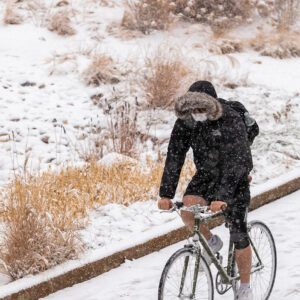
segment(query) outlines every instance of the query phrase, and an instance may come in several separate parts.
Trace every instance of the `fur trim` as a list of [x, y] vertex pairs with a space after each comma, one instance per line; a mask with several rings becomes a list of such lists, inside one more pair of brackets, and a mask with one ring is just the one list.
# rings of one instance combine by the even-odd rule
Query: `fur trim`
[[222, 106], [220, 102], [211, 96], [205, 93], [193, 92], [187, 92], [186, 94], [178, 98], [175, 102], [175, 113], [178, 118], [185, 120], [191, 115], [191, 111], [196, 108], [207, 108], [207, 116], [209, 120], [215, 120], [219, 119], [222, 115]]

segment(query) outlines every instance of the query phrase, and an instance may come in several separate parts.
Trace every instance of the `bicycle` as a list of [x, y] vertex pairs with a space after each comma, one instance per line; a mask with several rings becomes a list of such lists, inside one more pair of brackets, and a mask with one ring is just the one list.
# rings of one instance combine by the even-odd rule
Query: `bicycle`
[[[232, 288], [234, 295], [234, 299], [237, 299], [237, 291], [239, 287], [239, 276], [235, 257], [234, 244], [230, 239], [229, 244], [227, 265], [223, 267], [223, 257], [218, 253], [214, 254], [203, 235], [199, 231], [200, 224], [204, 223], [223, 215], [223, 212], [211, 213], [208, 206], [195, 205], [190, 207], [183, 207], [183, 202], [175, 202], [173, 208], [166, 212], [171, 212], [183, 210], [193, 212], [195, 216], [194, 233], [193, 231], [192, 241], [174, 253], [167, 262], [163, 270], [159, 284], [158, 293], [158, 300], [179, 299], [201, 299], [214, 300], [214, 284], [212, 274], [210, 268], [201, 251], [201, 245], [218, 271], [215, 279], [216, 289], [219, 294], [223, 295]], [[263, 222], [254, 220], [248, 223], [248, 235], [252, 251], [251, 284], [255, 300], [267, 300], [272, 292], [276, 274], [277, 264], [277, 260], [276, 249], [274, 239], [270, 230]]]

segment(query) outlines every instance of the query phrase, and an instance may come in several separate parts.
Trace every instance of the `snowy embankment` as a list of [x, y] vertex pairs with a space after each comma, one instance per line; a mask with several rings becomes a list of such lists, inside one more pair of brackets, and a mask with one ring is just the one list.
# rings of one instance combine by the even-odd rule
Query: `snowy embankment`
[[[298, 85], [300, 78], [300, 58], [281, 60], [259, 56], [256, 52], [248, 51], [232, 55], [237, 63], [235, 67], [226, 63], [227, 59], [223, 55], [207, 54], [206, 47], [210, 38], [209, 31], [201, 25], [181, 24], [165, 32], [155, 32], [148, 36], [138, 35], [135, 39], [117, 34], [123, 11], [123, 5], [110, 8], [100, 6], [93, 1], [84, 8], [78, 0], [71, 2], [78, 13], [74, 21], [77, 34], [69, 37], [61, 37], [30, 20], [18, 26], [0, 25], [0, 105], [2, 116], [0, 123], [0, 186], [6, 184], [14, 172], [31, 171], [38, 169], [46, 170], [49, 165], [60, 168], [64, 163], [73, 164], [82, 163], [85, 152], [89, 150], [89, 138], [96, 132], [107, 129], [111, 114], [105, 111], [106, 107], [95, 106], [91, 97], [102, 94], [112, 107], [119, 106], [118, 100], [131, 101], [136, 95], [142, 104], [142, 92], [134, 85], [139, 78], [134, 77], [134, 71], [122, 77], [120, 84], [103, 84], [98, 87], [87, 86], [83, 74], [92, 61], [93, 55], [97, 53], [107, 53], [118, 61], [117, 66], [124, 74], [131, 68], [135, 71], [143, 69], [143, 61], [146, 50], [153, 51], [160, 45], [166, 42], [180, 49], [185, 57], [197, 62], [207, 58], [222, 67], [216, 74], [215, 84], [218, 94], [222, 98], [241, 101], [259, 123], [262, 132], [253, 145], [254, 165], [252, 194], [268, 180], [274, 179], [279, 185], [282, 181], [276, 177], [300, 167], [300, 138], [299, 134], [300, 100]], [[58, 267], [43, 274], [12, 283], [10, 287], [21, 287], [30, 282], [43, 280], [130, 246], [144, 241], [182, 225], [176, 216], [160, 215], [153, 200], [145, 203], [139, 202], [128, 207], [112, 204], [100, 208], [90, 213], [88, 227], [81, 234], [90, 251], [79, 260]], [[168, 111], [158, 110], [154, 112], [145, 110], [138, 113], [138, 129], [143, 133], [149, 133], [161, 142], [160, 152], [166, 154], [167, 141], [176, 117]], [[157, 156], [158, 149], [149, 140], [143, 147], [142, 152]], [[236, 83], [239, 87], [232, 89], [222, 85], [222, 77], [227, 82]], [[150, 119], [152, 123], [149, 127], [146, 123]], [[245, 34], [243, 30], [237, 36]], [[5, 6], [0, 3], [0, 10]]]
[[[175, 214], [161, 214], [155, 202], [148, 202], [147, 207], [141, 203], [136, 206], [119, 209], [109, 209], [109, 215], [104, 218], [99, 218], [92, 228], [87, 228], [86, 231], [90, 234], [89, 239], [91, 246], [95, 250], [90, 250], [80, 257], [80, 259], [68, 262], [35, 276], [28, 276], [24, 278], [8, 284], [0, 288], [0, 297], [4, 297], [8, 295], [30, 287], [51, 279], [67, 272], [96, 261], [120, 251], [124, 250], [139, 244], [142, 244], [156, 237], [160, 236], [183, 226], [181, 219]], [[300, 168], [287, 174], [251, 189], [253, 197], [277, 187], [296, 178], [300, 178]], [[105, 230], [108, 238], [104, 241], [104, 245], [100, 245], [97, 250], [97, 242], [102, 241]], [[108, 208], [104, 207], [103, 206], [102, 211]], [[6, 277], [2, 277], [3, 282]], [[136, 213], [136, 218], [133, 217]]]
[[[184, 241], [134, 261], [126, 261], [123, 265], [100, 276], [93, 279], [58, 292], [43, 299], [52, 300], [79, 300], [83, 299], [87, 300], [98, 299], [113, 300], [117, 299], [132, 300], [140, 300], [144, 299], [151, 300], [157, 299], [157, 291], [159, 279], [164, 265], [169, 257], [178, 249], [182, 247], [186, 242]], [[299, 282], [300, 274], [300, 259], [299, 255], [300, 239], [300, 235], [296, 233], [295, 228], [299, 228], [300, 224], [299, 214], [300, 206], [300, 190], [292, 194], [249, 213], [249, 220], [260, 220], [266, 223], [272, 231], [275, 241], [277, 249], [277, 257], [278, 261], [277, 274], [273, 291], [269, 300], [285, 299], [292, 300], [298, 300], [300, 296], [300, 286]], [[219, 235], [225, 243], [225, 245], [221, 251], [224, 258], [227, 250], [226, 243], [228, 243], [228, 230], [223, 226], [219, 226], [212, 231]], [[231, 300], [233, 296], [231, 290], [228, 293], [222, 296], [215, 293], [215, 299]], [[215, 268], [213, 268], [213, 273], [215, 277]]]

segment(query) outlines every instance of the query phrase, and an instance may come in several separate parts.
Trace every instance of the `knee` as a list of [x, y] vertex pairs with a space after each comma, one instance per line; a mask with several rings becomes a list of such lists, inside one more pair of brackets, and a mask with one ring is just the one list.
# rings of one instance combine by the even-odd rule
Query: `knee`
[[199, 204], [203, 206], [207, 205], [207, 203], [204, 198], [200, 197], [201, 196], [191, 195], [188, 195], [184, 196], [182, 200], [184, 205], [187, 206], [191, 206]]
[[233, 242], [235, 246], [235, 249], [241, 250], [247, 248], [250, 244], [249, 239], [247, 234], [245, 233], [237, 232], [239, 233], [231, 233], [230, 235], [231, 239]]
[[190, 212], [186, 211], [181, 211], [181, 217], [183, 221], [185, 224], [185, 225], [189, 226], [193, 226], [194, 222], [194, 214]]

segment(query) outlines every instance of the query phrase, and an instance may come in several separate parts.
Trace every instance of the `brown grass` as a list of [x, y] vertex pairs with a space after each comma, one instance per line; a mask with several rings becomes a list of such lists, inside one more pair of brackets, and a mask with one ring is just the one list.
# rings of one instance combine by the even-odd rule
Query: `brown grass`
[[277, 32], [262, 33], [258, 34], [255, 38], [250, 40], [250, 46], [255, 50], [260, 52], [264, 56], [270, 56], [274, 58], [284, 59], [294, 57], [300, 57], [300, 37], [298, 33], [293, 33], [285, 31]]
[[[127, 158], [107, 164], [94, 161], [83, 167], [67, 167], [59, 171], [50, 171], [25, 178], [16, 176], [12, 182], [1, 192], [2, 201], [1, 218], [5, 225], [0, 250], [0, 257], [9, 273], [13, 279], [20, 278], [28, 274], [34, 274], [50, 268], [66, 260], [75, 258], [84, 247], [76, 234], [76, 230], [85, 225], [83, 221], [89, 210], [109, 203], [128, 205], [137, 201], [157, 200], [158, 192], [164, 164], [147, 159], [143, 164], [135, 160]], [[194, 172], [193, 162], [188, 160], [183, 169], [179, 189], [182, 194], [183, 187]]]
[[299, 14], [300, 0], [276, 0], [274, 8], [277, 15], [277, 29], [280, 31], [285, 30], [289, 30], [292, 25], [295, 24], [297, 18], [298, 18]]
[[241, 52], [243, 48], [243, 46], [241, 42], [237, 40], [227, 39], [216, 39], [215, 42], [213, 42], [211, 47], [209, 49], [210, 52], [218, 54], [229, 54], [239, 52]]
[[146, 57], [145, 62], [146, 71], [143, 79], [139, 83], [142, 90], [144, 90], [149, 106], [153, 108], [158, 107], [167, 107], [174, 103], [175, 99], [182, 91], [190, 77], [192, 71], [178, 48], [162, 45], [161, 45], [153, 55]]
[[137, 144], [138, 139], [137, 120], [137, 111], [132, 109], [132, 108], [127, 102], [125, 104], [119, 107], [114, 113], [110, 115], [109, 125], [109, 129], [110, 135], [112, 142], [112, 151], [129, 156], [134, 157], [136, 156]]
[[17, 13], [16, 8], [16, 7], [10, 4], [7, 4], [3, 20], [4, 24], [10, 25], [14, 25], [21, 24], [23, 21], [23, 17], [19, 14]]
[[126, 7], [123, 18], [122, 22], [122, 26], [128, 29], [133, 30], [138, 30], [146, 34], [150, 33], [154, 29], [160, 30], [167, 29], [170, 23], [172, 23], [174, 19], [172, 13], [172, 7], [170, 4], [173, 2], [170, 0], [142, 0], [138, 1], [126, 0]]
[[76, 30], [71, 26], [71, 23], [70, 14], [68, 10], [61, 10], [57, 12], [51, 17], [47, 27], [51, 31], [55, 32], [59, 35], [66, 36], [68, 36], [76, 34]]
[[100, 53], [93, 55], [92, 61], [88, 68], [84, 71], [83, 76], [83, 77], [85, 81], [88, 85], [93, 85], [98, 86], [102, 84], [114, 84], [119, 82], [120, 81], [118, 77], [120, 76], [120, 72], [119, 72], [113, 59], [113, 58], [105, 54], [98, 54]]
[[90, 162], [94, 160], [100, 160], [104, 155], [105, 148], [107, 148], [107, 144], [106, 140], [104, 140], [100, 134], [96, 135], [92, 134], [94, 135], [89, 135], [85, 138], [84, 142], [77, 146], [75, 150], [78, 154], [80, 159], [84, 160], [86, 162]]
[[[78, 253], [82, 250], [82, 245], [79, 240], [74, 231], [77, 220], [73, 220], [74, 223], [64, 224], [62, 230], [55, 224], [57, 220], [52, 219], [51, 211], [47, 211], [47, 203], [48, 199], [42, 197], [43, 191], [32, 178], [28, 183], [24, 182], [22, 178], [16, 177], [13, 183], [6, 189], [5, 210], [3, 214], [3, 219], [5, 226], [1, 237], [0, 254], [0, 258], [4, 263], [5, 267], [13, 279], [18, 279], [30, 274], [35, 274], [41, 272], [70, 259], [76, 258]], [[64, 218], [61, 211], [57, 217]]]
[[230, 28], [234, 26], [245, 22], [252, 15], [253, 11], [253, 6], [251, 1], [245, 0], [240, 1], [230, 0], [219, 1], [217, 0], [208, 1], [202, 0], [195, 1], [185, 0], [179, 0], [175, 2], [176, 6], [174, 11], [176, 15], [182, 15], [187, 18], [201, 23], [205, 23], [210, 25], [215, 35], [221, 35], [225, 32]]

